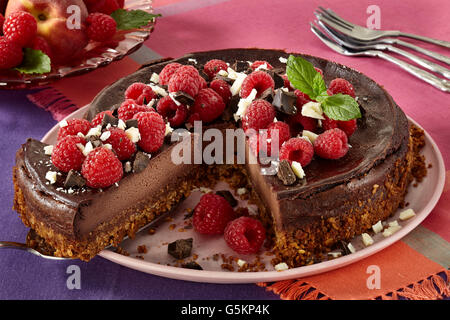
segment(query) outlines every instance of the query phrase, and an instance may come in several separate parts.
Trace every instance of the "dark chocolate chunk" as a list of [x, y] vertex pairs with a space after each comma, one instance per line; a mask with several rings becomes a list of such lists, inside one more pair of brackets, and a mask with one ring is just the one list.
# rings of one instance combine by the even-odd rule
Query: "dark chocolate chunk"
[[279, 165], [277, 176], [282, 181], [284, 185], [291, 185], [295, 183], [296, 181], [296, 177], [290, 165], [289, 161], [285, 160], [282, 160]]
[[121, 104], [119, 103], [120, 104], [116, 104], [112, 106], [110, 110], [112, 111], [113, 116], [117, 117], [118, 115], [118, 109], [120, 108]]
[[351, 254], [351, 252], [348, 247], [346, 242], [341, 240], [341, 242], [340, 240], [338, 244], [339, 246], [339, 247], [343, 253], [343, 255], [347, 255]]
[[272, 88], [270, 87], [264, 91], [260, 96], [259, 99], [263, 99], [268, 101], [268, 102], [272, 103], [274, 95], [274, 92]]
[[275, 89], [281, 88], [284, 87], [284, 80], [280, 74], [279, 74], [274, 70], [266, 70], [266, 71], [273, 79], [275, 83]]
[[184, 268], [196, 270], [203, 270], [203, 269], [197, 262], [193, 261], [190, 262], [182, 264], [183, 269]]
[[138, 151], [135, 156], [135, 158], [133, 162], [133, 172], [136, 173], [142, 172], [148, 165], [150, 161], [150, 159], [147, 155], [140, 151]]
[[138, 128], [138, 120], [136, 119], [128, 119], [130, 120], [126, 120], [125, 124], [127, 129], [132, 127], [137, 128]]
[[86, 184], [86, 180], [82, 177], [80, 173], [72, 169], [69, 172], [64, 183], [64, 188], [72, 188], [76, 187], [77, 188], [81, 188], [85, 186]]
[[237, 61], [233, 64], [232, 69], [233, 69], [237, 72], [246, 72], [249, 68], [249, 63], [246, 61]]
[[283, 90], [279, 89], [278, 88], [275, 92], [272, 104], [275, 108], [276, 110], [285, 114], [292, 115], [296, 114], [297, 113], [297, 109], [295, 105], [297, 99], [296, 95], [292, 92], [287, 92]]
[[234, 198], [231, 192], [227, 190], [221, 190], [216, 192], [216, 195], [222, 196], [232, 207], [234, 207], [238, 205], [238, 201]]
[[223, 80], [224, 81], [231, 85], [233, 84], [235, 80], [231, 79], [232, 78], [227, 77], [217, 74], [215, 75], [215, 79], [219, 80]]
[[102, 128], [105, 128], [109, 123], [112, 126], [117, 126], [119, 121], [119, 119], [115, 117], [110, 115], [107, 113], [105, 113], [103, 117], [102, 124]]
[[179, 102], [184, 105], [193, 105], [195, 101], [193, 97], [186, 93], [182, 91], [179, 91], [173, 94], [173, 98]]
[[180, 239], [173, 242], [168, 245], [168, 253], [177, 259], [183, 259], [188, 257], [192, 254], [191, 253], [193, 242], [193, 238], [188, 238], [190, 239]]
[[199, 71], [199, 75], [203, 78], [208, 82], [209, 81], [209, 77], [204, 71], [202, 66], [198, 71]]
[[95, 148], [102, 146], [103, 144], [99, 137], [95, 136], [89, 136], [87, 139], [89, 143], [90, 141], [94, 149]]

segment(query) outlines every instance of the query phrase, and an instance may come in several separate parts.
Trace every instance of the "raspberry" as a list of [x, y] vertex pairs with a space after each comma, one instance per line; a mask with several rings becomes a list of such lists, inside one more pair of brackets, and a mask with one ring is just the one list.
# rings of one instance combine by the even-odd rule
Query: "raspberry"
[[333, 128], [338, 128], [345, 132], [347, 136], [348, 137], [349, 137], [356, 131], [357, 127], [357, 123], [356, 119], [354, 119], [346, 121], [334, 120], [329, 118], [325, 115], [324, 114], [325, 120], [322, 120], [322, 126], [324, 130], [335, 129]]
[[208, 87], [208, 84], [206, 80], [201, 76], [199, 77], [200, 83], [200, 89], [204, 89]]
[[113, 114], [111, 110], [107, 110], [99, 113], [91, 120], [91, 123], [92, 127], [95, 127], [99, 125], [102, 125], [103, 119], [106, 114], [113, 116]]
[[3, 35], [3, 27], [5, 20], [4, 16], [0, 13], [0, 35]]
[[245, 132], [249, 129], [253, 129], [258, 131], [258, 130], [267, 128], [273, 121], [275, 117], [275, 110], [271, 104], [264, 100], [258, 99], [253, 101], [247, 109], [242, 120], [242, 126]]
[[167, 118], [172, 128], [173, 127], [178, 127], [185, 123], [188, 116], [188, 108], [182, 104], [178, 106], [172, 99], [171, 97], [167, 96], [160, 99], [157, 106], [157, 112], [165, 118]]
[[140, 112], [134, 115], [134, 119], [138, 119], [138, 128], [141, 136], [141, 140], [137, 143], [144, 151], [150, 153], [155, 152], [159, 150], [163, 144], [166, 130], [166, 125], [161, 115], [156, 112]]
[[50, 46], [48, 42], [43, 38], [39, 36], [37, 36], [37, 38], [36, 36], [32, 42], [31, 47], [31, 48], [35, 50], [39, 50], [41, 51], [49, 57], [52, 58], [52, 51]]
[[118, 110], [118, 118], [124, 120], [122, 121], [126, 121], [133, 118], [136, 113], [140, 112], [149, 112], [154, 111], [154, 109], [142, 105], [138, 105], [135, 100], [127, 99], [121, 105]]
[[129, 86], [125, 92], [125, 99], [130, 99], [135, 100], [137, 104], [141, 105], [145, 105], [149, 103], [152, 99], [156, 98], [156, 96], [151, 87], [143, 83], [137, 82]]
[[322, 158], [327, 159], [338, 159], [343, 157], [348, 152], [349, 148], [347, 136], [341, 129], [335, 128], [324, 132], [318, 136], [314, 143], [314, 150], [316, 154]]
[[[251, 135], [249, 139], [250, 148], [251, 148], [255, 156], [257, 156], [261, 153], [263, 155], [272, 156], [272, 143], [277, 136], [278, 138], [278, 149], [274, 151], [278, 154], [279, 149], [285, 141], [287, 141], [290, 137], [290, 130], [289, 125], [283, 122], [279, 121], [270, 124], [267, 130], [260, 131], [259, 134]], [[266, 139], [266, 143], [261, 143], [262, 139]]]
[[87, 26], [87, 34], [89, 39], [100, 42], [104, 42], [109, 40], [115, 36], [116, 32], [117, 24], [115, 20], [110, 16], [106, 14], [100, 13], [92, 13], [86, 18]]
[[224, 234], [224, 239], [228, 246], [236, 252], [240, 254], [252, 254], [257, 253], [263, 244], [265, 240], [266, 236], [266, 231], [261, 222], [253, 218], [243, 216], [230, 222], [225, 229]]
[[74, 170], [80, 170], [85, 159], [85, 157], [80, 149], [76, 144], [82, 144], [83, 146], [86, 144], [86, 140], [80, 137], [73, 135], [68, 135], [58, 141], [53, 150], [51, 158], [52, 163], [62, 172], [68, 172], [73, 169]]
[[93, 188], [106, 188], [120, 181], [123, 175], [123, 171], [122, 164], [112, 151], [110, 149], [103, 147], [99, 147], [90, 152], [83, 163], [81, 172], [86, 181], [86, 186]]
[[171, 78], [175, 73], [182, 65], [179, 63], [169, 63], [163, 68], [159, 75], [159, 83], [162, 85], [168, 85]]
[[182, 91], [194, 97], [196, 96], [199, 91], [202, 84], [201, 77], [199, 74], [197, 69], [192, 66], [188, 65], [186, 66], [181, 66], [174, 74], [171, 78], [169, 82], [168, 87], [169, 92], [173, 92]]
[[199, 114], [197, 113], [192, 113], [189, 117], [187, 121], [187, 123], [190, 123], [188, 124], [194, 125], [194, 122], [197, 121], [201, 121], [201, 118]]
[[337, 94], [340, 93], [352, 96], [354, 99], [355, 97], [355, 93], [353, 85], [346, 80], [341, 78], [337, 78], [333, 80], [330, 83], [328, 90], [330, 92], [333, 94]]
[[234, 211], [230, 204], [221, 196], [211, 193], [203, 195], [194, 210], [193, 220], [193, 224], [196, 231], [202, 234], [223, 234], [225, 228], [229, 222], [233, 220], [236, 216]]
[[6, 19], [3, 26], [3, 32], [5, 37], [9, 40], [15, 43], [19, 46], [24, 47], [30, 44], [33, 40], [37, 33], [37, 24], [36, 20], [33, 15], [27, 12], [23, 11], [17, 11], [10, 14]]
[[6, 37], [0, 37], [0, 69], [9, 69], [20, 65], [23, 59], [23, 52], [21, 47], [5, 38]]
[[91, 125], [89, 121], [84, 119], [72, 119], [67, 121], [68, 125], [63, 127], [59, 128], [57, 141], [58, 140], [59, 141], [60, 140], [66, 136], [71, 135], [76, 135], [80, 132], [84, 135], [86, 135], [91, 128]]
[[282, 75], [282, 77], [284, 81], [284, 85], [283, 85], [284, 87], [289, 89], [290, 92], [291, 90], [292, 92], [293, 88], [287, 76], [288, 75]]
[[136, 151], [136, 146], [128, 137], [126, 133], [122, 129], [116, 128], [112, 128], [108, 130], [111, 134], [109, 138], [104, 142], [111, 145], [116, 154], [118, 159], [121, 161], [129, 159]]
[[209, 87], [219, 94], [226, 105], [230, 100], [232, 95], [230, 90], [231, 86], [225, 81], [220, 79], [216, 79], [212, 81], [211, 82], [209, 86]]
[[93, 13], [97, 12], [102, 13], [109, 15], [113, 12], [120, 8], [123, 8], [123, 1], [119, 1], [122, 3], [120, 5], [118, 0], [84, 0], [85, 3], [89, 13]]
[[302, 106], [308, 102], [312, 101], [309, 97], [309, 96], [299, 90], [295, 90], [294, 93], [295, 94], [297, 98], [296, 103], [297, 108], [300, 110]]
[[201, 89], [197, 96], [195, 97], [195, 101], [193, 107], [193, 113], [198, 113], [201, 120], [206, 122], [210, 122], [214, 120], [220, 116], [226, 107], [224, 102], [220, 95], [212, 89], [207, 88], [205, 89]]
[[213, 60], [209, 60], [204, 66], [204, 71], [208, 76], [210, 80], [211, 78], [211, 81], [220, 70], [225, 70], [225, 72], [228, 68], [228, 65], [224, 61], [217, 59], [211, 59]]
[[309, 142], [302, 138], [291, 138], [282, 145], [279, 156], [280, 160], [288, 160], [291, 164], [293, 160], [294, 161], [298, 162], [304, 167], [308, 165], [311, 161], [314, 154], [314, 150], [313, 145]]
[[256, 71], [247, 76], [244, 80], [241, 87], [240, 94], [241, 97], [244, 98], [248, 97], [253, 89], [257, 89], [257, 97], [261, 95], [264, 91], [270, 88], [274, 89], [275, 85], [273, 78], [267, 73], [263, 71]]
[[251, 65], [252, 66], [250, 66], [252, 70], [255, 70], [259, 67], [265, 64], [267, 65], [267, 68], [265, 69], [269, 70], [273, 69], [273, 66], [271, 64], [266, 61], [256, 60], [258, 61], [254, 61]]

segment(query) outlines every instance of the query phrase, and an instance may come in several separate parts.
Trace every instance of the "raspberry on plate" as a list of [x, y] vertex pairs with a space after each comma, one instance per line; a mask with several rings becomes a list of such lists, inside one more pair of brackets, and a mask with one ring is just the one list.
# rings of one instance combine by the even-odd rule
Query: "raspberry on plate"
[[229, 247], [239, 254], [245, 254], [245, 255], [257, 253], [260, 249], [264, 242], [266, 237], [266, 230], [260, 221], [250, 217], [242, 216], [230, 222], [225, 229], [224, 236], [225, 241]]
[[58, 140], [59, 141], [60, 140], [66, 136], [71, 135], [76, 135], [81, 132], [84, 136], [88, 133], [91, 128], [91, 124], [88, 120], [84, 119], [70, 119], [72, 120], [67, 120], [67, 125], [59, 128], [57, 141]]
[[104, 42], [109, 40], [113, 38], [116, 33], [117, 24], [115, 20], [110, 16], [106, 14], [100, 13], [92, 13], [86, 18], [87, 26], [87, 34], [89, 39], [100, 42]]
[[324, 114], [325, 120], [322, 120], [322, 126], [324, 130], [335, 129], [333, 128], [338, 128], [342, 130], [346, 133], [347, 137], [349, 137], [356, 131], [357, 127], [357, 120], [355, 119], [350, 120], [346, 121], [334, 120], [329, 118], [325, 115]]
[[269, 63], [266, 61], [261, 60], [257, 60], [252, 63], [250, 67], [251, 67], [252, 70], [255, 70], [259, 67], [265, 65], [267, 66], [266, 69], [269, 70], [273, 69], [273, 66]]
[[125, 92], [125, 99], [130, 99], [135, 100], [137, 104], [141, 105], [145, 105], [149, 103], [152, 99], [156, 98], [156, 96], [151, 87], [143, 83], [137, 82], [129, 86]]
[[23, 53], [22, 48], [13, 42], [9, 40], [4, 37], [0, 37], [0, 69], [9, 69], [20, 65], [23, 59]]
[[211, 193], [203, 195], [194, 210], [193, 220], [193, 224], [196, 231], [202, 234], [223, 234], [224, 231], [227, 224], [235, 218], [235, 212], [227, 200], [221, 196]]
[[51, 156], [51, 160], [55, 167], [62, 172], [68, 172], [73, 169], [74, 170], [80, 170], [85, 159], [85, 157], [80, 149], [77, 145], [80, 144], [84, 146], [86, 144], [86, 140], [78, 136], [72, 135], [68, 135], [58, 141], [54, 148]]
[[273, 79], [267, 72], [263, 71], [257, 71], [253, 72], [245, 78], [242, 84], [240, 92], [240, 97], [244, 98], [248, 97], [253, 89], [257, 89], [257, 97], [261, 95], [264, 91], [270, 88], [274, 89], [275, 83]]
[[107, 110], [99, 113], [91, 120], [91, 123], [92, 127], [95, 127], [99, 125], [102, 125], [103, 119], [106, 114], [110, 115], [108, 116], [113, 116], [113, 112], [111, 110]]
[[159, 75], [159, 84], [164, 85], [168, 85], [171, 78], [175, 73], [182, 65], [179, 63], [177, 63], [173, 62], [175, 63], [170, 63], [165, 66], [161, 71]]
[[242, 120], [243, 131], [247, 131], [249, 129], [253, 129], [257, 131], [261, 129], [265, 129], [274, 121], [275, 115], [275, 110], [269, 102], [265, 100], [258, 99], [253, 101], [247, 109]]
[[208, 76], [211, 81], [219, 71], [222, 70], [226, 71], [228, 68], [228, 66], [225, 61], [217, 59], [212, 59], [207, 62], [204, 66], [204, 71]]
[[108, 139], [104, 143], [111, 144], [112, 148], [116, 154], [118, 159], [121, 161], [126, 160], [131, 158], [136, 151], [136, 146], [128, 137], [124, 130], [117, 128], [112, 128], [107, 131], [111, 133]]
[[45, 54], [51, 59], [52, 57], [52, 50], [48, 42], [43, 38], [39, 36], [36, 36], [32, 42], [31, 44], [31, 48], [35, 50], [39, 50], [43, 52]]
[[212, 81], [211, 82], [209, 86], [209, 87], [219, 94], [222, 98], [225, 104], [227, 104], [230, 100], [232, 95], [230, 90], [231, 86], [225, 81], [220, 79], [216, 79]]
[[169, 95], [160, 99], [155, 110], [165, 118], [167, 118], [172, 128], [173, 127], [178, 127], [184, 124], [188, 116], [188, 109], [184, 104], [177, 105]]
[[301, 110], [301, 107], [305, 104], [311, 101], [313, 101], [309, 98], [310, 97], [301, 91], [297, 89], [294, 92], [297, 98], [296, 103], [296, 107], [297, 105], [298, 110]]
[[135, 100], [130, 99], [126, 99], [121, 105], [118, 110], [118, 118], [124, 120], [122, 121], [126, 121], [133, 118], [136, 113], [140, 112], [151, 112], [155, 110], [152, 108], [141, 105], [138, 105]]
[[226, 106], [221, 96], [216, 92], [213, 89], [207, 88], [201, 90], [195, 98], [195, 101], [192, 109], [194, 113], [198, 113], [202, 121], [206, 122], [210, 122], [216, 119], [221, 115], [224, 110]]
[[93, 188], [106, 188], [120, 181], [123, 176], [123, 169], [122, 164], [111, 149], [103, 147], [98, 147], [89, 153], [83, 163], [81, 172], [83, 177], [86, 179], [86, 186]]
[[5, 19], [3, 15], [0, 13], [0, 35], [4, 34], [3, 33], [3, 27]]
[[354, 88], [352, 84], [346, 80], [341, 78], [336, 78], [331, 81], [329, 86], [328, 89], [329, 93], [336, 94], [340, 93], [352, 96], [354, 99], [355, 97], [355, 93]]
[[286, 160], [291, 163], [294, 161], [300, 163], [302, 167], [307, 166], [311, 161], [313, 157], [314, 153], [314, 148], [312, 144], [306, 140], [302, 138], [291, 138], [283, 144], [280, 150], [279, 159], [282, 160]]
[[150, 153], [156, 152], [160, 149], [163, 144], [166, 130], [166, 125], [161, 115], [156, 112], [140, 112], [134, 115], [134, 119], [138, 119], [138, 127], [140, 134], [141, 138], [138, 144], [140, 148], [144, 151]]
[[190, 65], [185, 65], [187, 66], [182, 66], [174, 73], [169, 82], [168, 87], [169, 92], [175, 92], [182, 91], [188, 94], [193, 97], [195, 97], [199, 91], [202, 85], [201, 77], [199, 74], [198, 70], [194, 67]]
[[27, 12], [23, 11], [17, 11], [10, 14], [6, 19], [3, 25], [3, 33], [6, 38], [19, 46], [24, 47], [30, 44], [36, 36], [37, 32], [37, 24], [36, 20], [33, 15]]
[[337, 159], [341, 158], [346, 155], [349, 149], [348, 141], [347, 136], [343, 130], [335, 128], [326, 131], [317, 137], [314, 143], [314, 150], [316, 154], [322, 158], [327, 159]]

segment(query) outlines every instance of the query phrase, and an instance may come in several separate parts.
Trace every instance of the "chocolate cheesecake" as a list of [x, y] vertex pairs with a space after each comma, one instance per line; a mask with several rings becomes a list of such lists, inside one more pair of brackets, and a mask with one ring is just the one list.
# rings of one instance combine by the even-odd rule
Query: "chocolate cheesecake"
[[[276, 175], [262, 174], [263, 166], [256, 161], [246, 141], [246, 163], [229, 165], [215, 164], [174, 164], [170, 157], [178, 142], [167, 141], [138, 172], [129, 171], [118, 184], [102, 190], [85, 187], [75, 189], [63, 187], [68, 175], [61, 172], [55, 183], [49, 184], [45, 177], [48, 171], [57, 171], [44, 149], [45, 144], [30, 138], [17, 153], [14, 171], [15, 197], [14, 207], [24, 222], [55, 249], [55, 255], [79, 258], [87, 261], [107, 246], [119, 244], [126, 235], [131, 236], [144, 225], [168, 213], [196, 187], [225, 179], [235, 187], [245, 187], [251, 190], [252, 199], [259, 207], [260, 218], [268, 228], [273, 238], [276, 260], [295, 267], [320, 261], [323, 253], [332, 249], [341, 241], [347, 241], [371, 228], [373, 224], [386, 219], [401, 206], [408, 186], [412, 179], [413, 166], [420, 158], [418, 145], [423, 144], [423, 135], [417, 134], [413, 140], [409, 131], [417, 132], [418, 128], [410, 128], [406, 116], [384, 89], [365, 75], [342, 65], [316, 57], [296, 54], [304, 58], [323, 71], [323, 77], [326, 83], [336, 78], [344, 78], [353, 84], [362, 116], [358, 121], [358, 130], [349, 138], [350, 150], [344, 157], [333, 161], [316, 157], [304, 170], [305, 177], [287, 185]], [[242, 62], [266, 61], [276, 70], [285, 70], [289, 53], [277, 50], [251, 49], [228, 49], [223, 50], [193, 53], [177, 59], [165, 59], [149, 63], [133, 74], [123, 78], [101, 91], [91, 104], [84, 118], [91, 120], [102, 111], [115, 110], [124, 100], [124, 93], [131, 84], [138, 82], [148, 83], [152, 74], [159, 74], [167, 64], [176, 62], [184, 65], [189, 64], [200, 69], [211, 59], [221, 59], [235, 68]], [[236, 111], [237, 103], [232, 99], [221, 117], [206, 127], [222, 129], [241, 127], [230, 114]], [[282, 119], [285, 114], [276, 114]]]

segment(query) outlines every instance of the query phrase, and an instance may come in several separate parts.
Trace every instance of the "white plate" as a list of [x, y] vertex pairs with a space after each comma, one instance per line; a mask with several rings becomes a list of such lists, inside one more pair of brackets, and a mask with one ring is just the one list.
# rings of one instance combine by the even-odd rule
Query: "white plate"
[[[224, 270], [221, 266], [223, 260], [213, 261], [212, 256], [217, 253], [237, 257], [248, 262], [253, 262], [256, 256], [240, 256], [228, 248], [221, 236], [203, 236], [190, 229], [183, 232], [179, 231], [185, 221], [186, 208], [193, 208], [201, 195], [201, 191], [196, 191], [178, 207], [173, 221], [166, 221], [158, 227], [154, 235], [149, 235], [146, 231], [142, 231], [133, 240], [125, 240], [121, 245], [131, 256], [125, 256], [106, 249], [98, 254], [104, 258], [118, 264], [147, 273], [169, 278], [199, 282], [218, 283], [243, 283], [270, 282], [309, 276], [339, 268], [358, 261], [371, 255], [391, 245], [409, 233], [428, 216], [438, 201], [443, 190], [445, 178], [445, 169], [442, 156], [437, 146], [430, 136], [425, 132], [426, 145], [423, 151], [427, 162], [432, 164], [425, 179], [416, 187], [410, 186], [405, 201], [416, 212], [416, 216], [406, 221], [398, 221], [399, 210], [387, 222], [397, 220], [402, 228], [390, 237], [384, 238], [380, 233], [373, 236], [375, 243], [365, 248], [359, 235], [351, 241], [357, 251], [352, 254], [315, 264], [291, 269], [281, 272], [275, 271], [270, 263], [272, 256], [260, 255], [269, 271], [247, 272], [237, 272], [238, 266], [234, 263], [235, 271]], [[193, 254], [199, 255], [195, 262], [200, 264], [204, 270], [193, 270], [174, 266], [177, 261], [167, 253], [167, 244], [176, 239], [194, 238]], [[55, 125], [44, 137], [42, 141], [50, 144], [55, 143], [59, 126]], [[81, 118], [87, 110], [87, 106], [69, 115], [66, 119]], [[137, 253], [137, 247], [141, 245], [145, 245], [148, 250], [146, 254]], [[219, 184], [216, 189], [225, 189], [227, 185]], [[173, 229], [169, 226], [173, 224], [177, 225]], [[419, 125], [410, 118], [409, 121]], [[143, 256], [143, 260], [135, 256]], [[239, 206], [246, 206], [244, 202]], [[188, 257], [185, 261], [190, 261]]]

